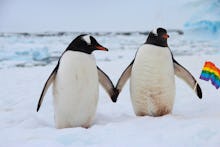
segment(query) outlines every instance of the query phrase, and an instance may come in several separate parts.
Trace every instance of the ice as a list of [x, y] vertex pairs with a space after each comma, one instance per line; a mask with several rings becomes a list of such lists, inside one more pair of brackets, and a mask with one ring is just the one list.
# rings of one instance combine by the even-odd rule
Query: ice
[[186, 29], [192, 29], [194, 31], [202, 31], [204, 34], [204, 31], [207, 32], [214, 34], [212, 35], [216, 34], [219, 34], [220, 32], [220, 21], [214, 21], [203, 20], [193, 23], [186, 23], [185, 25]]
[[48, 58], [49, 58], [49, 56], [48, 49], [46, 48], [44, 48], [40, 50], [35, 50], [32, 52], [32, 56], [33, 60], [40, 61], [40, 60], [44, 60]]
[[185, 29], [191, 31], [191, 34], [197, 33], [204, 34], [199, 37], [200, 38], [206, 38], [206, 39], [210, 37], [212, 39], [217, 37], [220, 38], [220, 8], [219, 10], [220, 5], [220, 1], [218, 0], [214, 0], [210, 1], [206, 0], [200, 0], [196, 1], [188, 2], [186, 6], [190, 11], [191, 8], [192, 13], [184, 24]]
[[[18, 33], [3, 33], [0, 37], [0, 59], [1, 63], [0, 68], [5, 68], [18, 66], [20, 67], [43, 66], [50, 64], [55, 64], [62, 53], [68, 45], [75, 37], [81, 33], [68, 32], [64, 33], [59, 32], [49, 33], [30, 34]], [[144, 32], [124, 32], [88, 33], [95, 37], [105, 47], [109, 48], [109, 52], [105, 54], [100, 53], [96, 52], [98, 61], [104, 61], [119, 60], [123, 58], [133, 58], [136, 51], [139, 46], [145, 42], [149, 31]], [[170, 37], [168, 41], [170, 45], [171, 49], [175, 55], [179, 56], [190, 55], [197, 55], [208, 54], [210, 55], [219, 54], [220, 52], [218, 45], [220, 39], [216, 38], [213, 34], [207, 36], [207, 33], [198, 35], [197, 32], [192, 33], [193, 31], [182, 30], [168, 29]], [[194, 30], [198, 29], [197, 24]], [[202, 38], [197, 36], [204, 36]], [[217, 32], [214, 34], [218, 34]]]

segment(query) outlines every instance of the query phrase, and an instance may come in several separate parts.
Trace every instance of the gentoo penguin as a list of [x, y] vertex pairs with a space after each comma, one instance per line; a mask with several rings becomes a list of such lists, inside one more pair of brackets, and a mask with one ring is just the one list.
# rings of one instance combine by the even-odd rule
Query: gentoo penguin
[[191, 73], [176, 61], [173, 56], [171, 51], [168, 46], [167, 41], [169, 37], [166, 30], [162, 28], [157, 28], [150, 32], [148, 37], [145, 43], [138, 50], [136, 54], [135, 58], [125, 70], [122, 74], [116, 86], [116, 91], [121, 92], [124, 85], [130, 76], [130, 91], [131, 99], [134, 111], [137, 116], [143, 116], [147, 115], [154, 116], [161, 116], [170, 113], [172, 110], [174, 101], [175, 93], [175, 79], [174, 74], [185, 81], [196, 93], [199, 98], [202, 98], [202, 92], [200, 87], [198, 83]]
[[95, 50], [109, 51], [108, 49], [102, 46], [96, 41], [94, 37], [86, 34], [77, 37], [71, 42], [60, 58], [55, 68], [52, 72], [45, 84], [38, 103], [37, 110], [39, 110], [44, 97], [50, 85], [53, 83], [53, 90], [55, 118], [55, 124], [56, 128], [81, 127], [88, 128], [91, 124], [96, 112], [99, 91], [99, 87], [98, 83], [100, 82], [109, 95], [110, 97], [114, 97], [114, 86], [109, 78], [96, 64], [94, 56], [91, 53]]

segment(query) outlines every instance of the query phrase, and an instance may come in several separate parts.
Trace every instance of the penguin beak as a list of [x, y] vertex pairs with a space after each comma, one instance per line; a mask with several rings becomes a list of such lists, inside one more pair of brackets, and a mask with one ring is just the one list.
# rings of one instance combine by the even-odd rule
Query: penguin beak
[[108, 49], [104, 47], [100, 46], [95, 46], [95, 47], [97, 50], [108, 51]]
[[165, 34], [161, 37], [165, 39], [169, 38], [169, 35], [168, 34]]

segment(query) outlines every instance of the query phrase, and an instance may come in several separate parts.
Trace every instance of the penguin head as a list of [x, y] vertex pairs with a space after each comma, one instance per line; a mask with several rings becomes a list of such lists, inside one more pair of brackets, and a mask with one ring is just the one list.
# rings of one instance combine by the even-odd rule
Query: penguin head
[[144, 43], [147, 44], [151, 44], [163, 47], [168, 47], [167, 40], [169, 37], [168, 33], [167, 35], [167, 30], [163, 28], [158, 28], [156, 29], [155, 29], [150, 32], [146, 42]]
[[97, 42], [95, 38], [87, 34], [82, 34], [84, 35], [80, 35], [75, 38], [70, 44], [67, 48], [66, 50], [78, 51], [83, 52], [89, 54], [91, 54], [93, 51], [97, 50], [108, 51], [108, 49], [104, 47]]

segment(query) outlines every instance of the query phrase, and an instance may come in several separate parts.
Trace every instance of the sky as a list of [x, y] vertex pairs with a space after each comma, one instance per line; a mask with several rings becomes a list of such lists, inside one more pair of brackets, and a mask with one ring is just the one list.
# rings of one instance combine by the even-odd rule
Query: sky
[[109, 1], [99, 0], [82, 0], [78, 1], [74, 0], [0, 0], [0, 32], [32, 32], [55, 31], [126, 31], [145, 31], [160, 26], [168, 28], [182, 28], [184, 22], [189, 15], [188, 12], [183, 9], [182, 6], [185, 1], [176, 0], [164, 1], [156, 0], [152, 1], [148, 0], [113, 0]]

